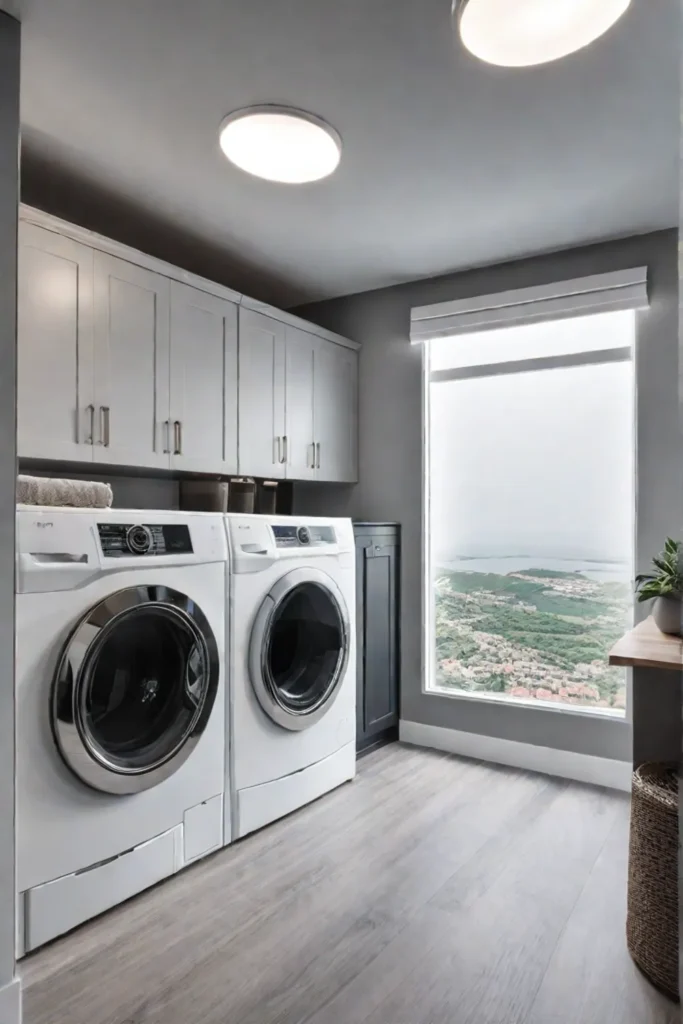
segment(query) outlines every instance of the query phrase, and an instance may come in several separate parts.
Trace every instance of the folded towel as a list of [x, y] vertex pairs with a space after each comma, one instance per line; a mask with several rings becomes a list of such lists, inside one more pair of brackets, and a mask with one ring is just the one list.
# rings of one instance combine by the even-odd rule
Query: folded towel
[[111, 508], [114, 494], [110, 485], [100, 482], [38, 477], [19, 475], [17, 479], [17, 503], [22, 504], [59, 507], [98, 508]]

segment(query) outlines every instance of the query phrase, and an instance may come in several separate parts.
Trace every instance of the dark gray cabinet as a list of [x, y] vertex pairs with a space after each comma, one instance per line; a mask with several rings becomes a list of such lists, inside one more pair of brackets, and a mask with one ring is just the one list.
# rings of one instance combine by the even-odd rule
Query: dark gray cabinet
[[357, 611], [357, 746], [359, 751], [397, 737], [399, 714], [399, 676], [400, 526], [388, 523], [355, 523]]

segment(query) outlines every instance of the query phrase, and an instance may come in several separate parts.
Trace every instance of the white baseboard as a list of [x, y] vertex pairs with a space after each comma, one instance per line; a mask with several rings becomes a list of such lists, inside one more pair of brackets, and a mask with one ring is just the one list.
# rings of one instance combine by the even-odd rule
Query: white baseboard
[[471, 758], [501, 764], [623, 791], [631, 792], [632, 764], [625, 762], [493, 737], [405, 720], [400, 720], [399, 739], [403, 742], [444, 751]]
[[19, 978], [15, 978], [12, 982], [0, 989], [0, 1024], [21, 1024], [21, 984]]

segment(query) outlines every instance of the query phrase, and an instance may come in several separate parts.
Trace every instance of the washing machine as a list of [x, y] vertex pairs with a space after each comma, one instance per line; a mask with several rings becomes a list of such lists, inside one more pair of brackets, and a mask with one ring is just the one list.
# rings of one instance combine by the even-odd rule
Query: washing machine
[[223, 821], [226, 772], [224, 659], [227, 547], [222, 516], [188, 513], [19, 507], [17, 514], [16, 696], [16, 818], [17, 954], [24, 954], [154, 884], [223, 845], [230, 824]]
[[229, 590], [229, 623], [230, 647], [232, 838], [241, 838], [324, 794], [355, 775], [356, 748], [355, 575], [354, 540], [351, 521], [233, 515], [225, 517], [230, 553]]

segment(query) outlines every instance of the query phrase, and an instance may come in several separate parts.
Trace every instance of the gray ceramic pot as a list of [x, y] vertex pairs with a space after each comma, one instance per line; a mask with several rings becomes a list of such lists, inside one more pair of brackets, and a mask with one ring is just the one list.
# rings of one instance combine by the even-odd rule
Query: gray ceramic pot
[[653, 617], [658, 628], [663, 632], [668, 634], [680, 636], [682, 633], [682, 617], [683, 607], [681, 595], [671, 597], [667, 596], [660, 596], [655, 600], [653, 610]]

